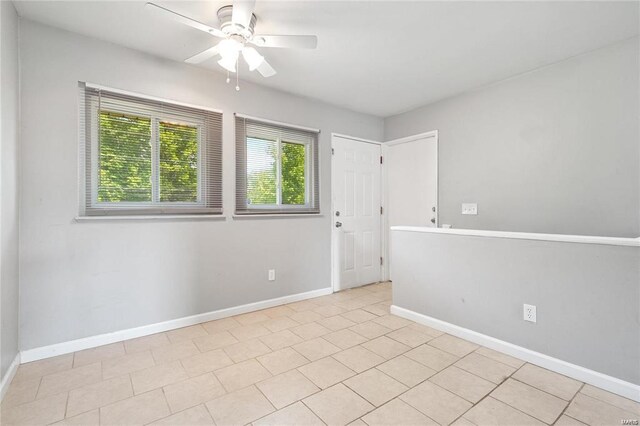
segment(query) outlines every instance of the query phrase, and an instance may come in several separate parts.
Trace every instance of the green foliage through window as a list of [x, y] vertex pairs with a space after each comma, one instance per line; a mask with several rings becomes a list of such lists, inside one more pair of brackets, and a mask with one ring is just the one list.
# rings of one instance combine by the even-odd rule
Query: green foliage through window
[[198, 129], [192, 126], [163, 122], [159, 122], [160, 150], [160, 202], [196, 202], [198, 197]]

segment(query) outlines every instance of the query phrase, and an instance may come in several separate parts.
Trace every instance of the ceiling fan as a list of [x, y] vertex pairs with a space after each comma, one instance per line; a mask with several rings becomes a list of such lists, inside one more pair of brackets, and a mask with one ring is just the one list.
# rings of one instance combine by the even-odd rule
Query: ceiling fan
[[159, 5], [151, 2], [145, 4], [150, 7], [168, 17], [191, 27], [222, 39], [219, 43], [185, 60], [185, 62], [195, 64], [200, 63], [215, 56], [220, 55], [219, 65], [231, 73], [237, 73], [239, 57], [241, 55], [251, 71], [257, 70], [262, 76], [267, 77], [274, 76], [276, 72], [260, 53], [252, 45], [260, 47], [316, 49], [318, 38], [314, 35], [255, 35], [254, 29], [258, 19], [254, 13], [255, 0], [234, 0], [232, 5], [228, 5], [219, 9], [217, 13], [221, 28], [215, 28]]

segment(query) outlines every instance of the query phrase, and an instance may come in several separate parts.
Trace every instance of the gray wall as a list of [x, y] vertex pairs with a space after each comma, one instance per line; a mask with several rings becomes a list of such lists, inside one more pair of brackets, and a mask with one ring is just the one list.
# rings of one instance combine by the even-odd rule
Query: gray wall
[[0, 181], [0, 240], [1, 245], [0, 268], [0, 381], [4, 376], [18, 352], [18, 296], [19, 292], [18, 273], [19, 268], [18, 257], [18, 160], [19, 77], [18, 46], [19, 20], [12, 2], [1, 1], [0, 6], [0, 108], [1, 112], [0, 133], [1, 138], [0, 161], [1, 172]]
[[[21, 22], [22, 104], [21, 283], [21, 349], [27, 349], [104, 333], [330, 286], [330, 134], [336, 132], [380, 140], [383, 135], [383, 120], [243, 82], [240, 93], [224, 82], [226, 76], [27, 21]], [[78, 81], [84, 81], [224, 110], [224, 206], [227, 221], [96, 221], [89, 223], [74, 223], [78, 210]], [[232, 220], [234, 197], [234, 112], [312, 127], [320, 129], [321, 217]], [[267, 282], [267, 269], [277, 269], [277, 282]]]
[[[396, 231], [392, 231], [393, 295], [395, 305], [606, 374], [640, 385], [640, 248], [630, 247], [507, 239]], [[524, 303], [535, 305], [537, 309], [537, 323], [533, 324], [522, 320]]]
[[[459, 228], [628, 237], [640, 236], [640, 215], [639, 47], [637, 38], [564, 61], [484, 88], [385, 119], [385, 141], [430, 130], [439, 130], [440, 221]], [[478, 202], [478, 216], [461, 216], [460, 211], [462, 202]]]

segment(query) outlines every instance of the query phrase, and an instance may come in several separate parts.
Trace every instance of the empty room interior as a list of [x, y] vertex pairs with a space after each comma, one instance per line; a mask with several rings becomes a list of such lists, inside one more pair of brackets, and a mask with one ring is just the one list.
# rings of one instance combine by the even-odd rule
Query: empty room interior
[[49, 1], [0, 0], [0, 425], [143, 425], [404, 426], [639, 425], [640, 413], [640, 1], [331, 1], [207, 0]]

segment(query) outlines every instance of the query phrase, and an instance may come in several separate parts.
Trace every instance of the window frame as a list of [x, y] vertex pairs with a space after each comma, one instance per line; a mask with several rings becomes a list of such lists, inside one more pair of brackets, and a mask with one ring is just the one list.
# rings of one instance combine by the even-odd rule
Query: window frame
[[[81, 143], [80, 166], [82, 189], [80, 198], [81, 206], [80, 217], [121, 216], [152, 216], [195, 215], [200, 216], [213, 215], [218, 216], [222, 214], [222, 112], [141, 95], [80, 83], [81, 95]], [[120, 114], [148, 119], [150, 123], [151, 165], [151, 201], [125, 201], [121, 202], [99, 201], [100, 147], [100, 112]], [[197, 200], [193, 202], [181, 201], [161, 201], [161, 148], [160, 131], [161, 123], [170, 123], [197, 128]], [[117, 99], [118, 106], [111, 105], [102, 106], [100, 101], [90, 100], [85, 89], [89, 89], [124, 95], [125, 99]], [[193, 117], [180, 116], [177, 111], [181, 109], [188, 109]], [[150, 111], [154, 102], [166, 109]], [[210, 131], [219, 133], [218, 137], [211, 138]], [[213, 125], [207, 128], [207, 121], [212, 121]], [[194, 117], [201, 113], [200, 119]], [[207, 154], [215, 158], [207, 158]], [[207, 191], [212, 192], [207, 197]]]

